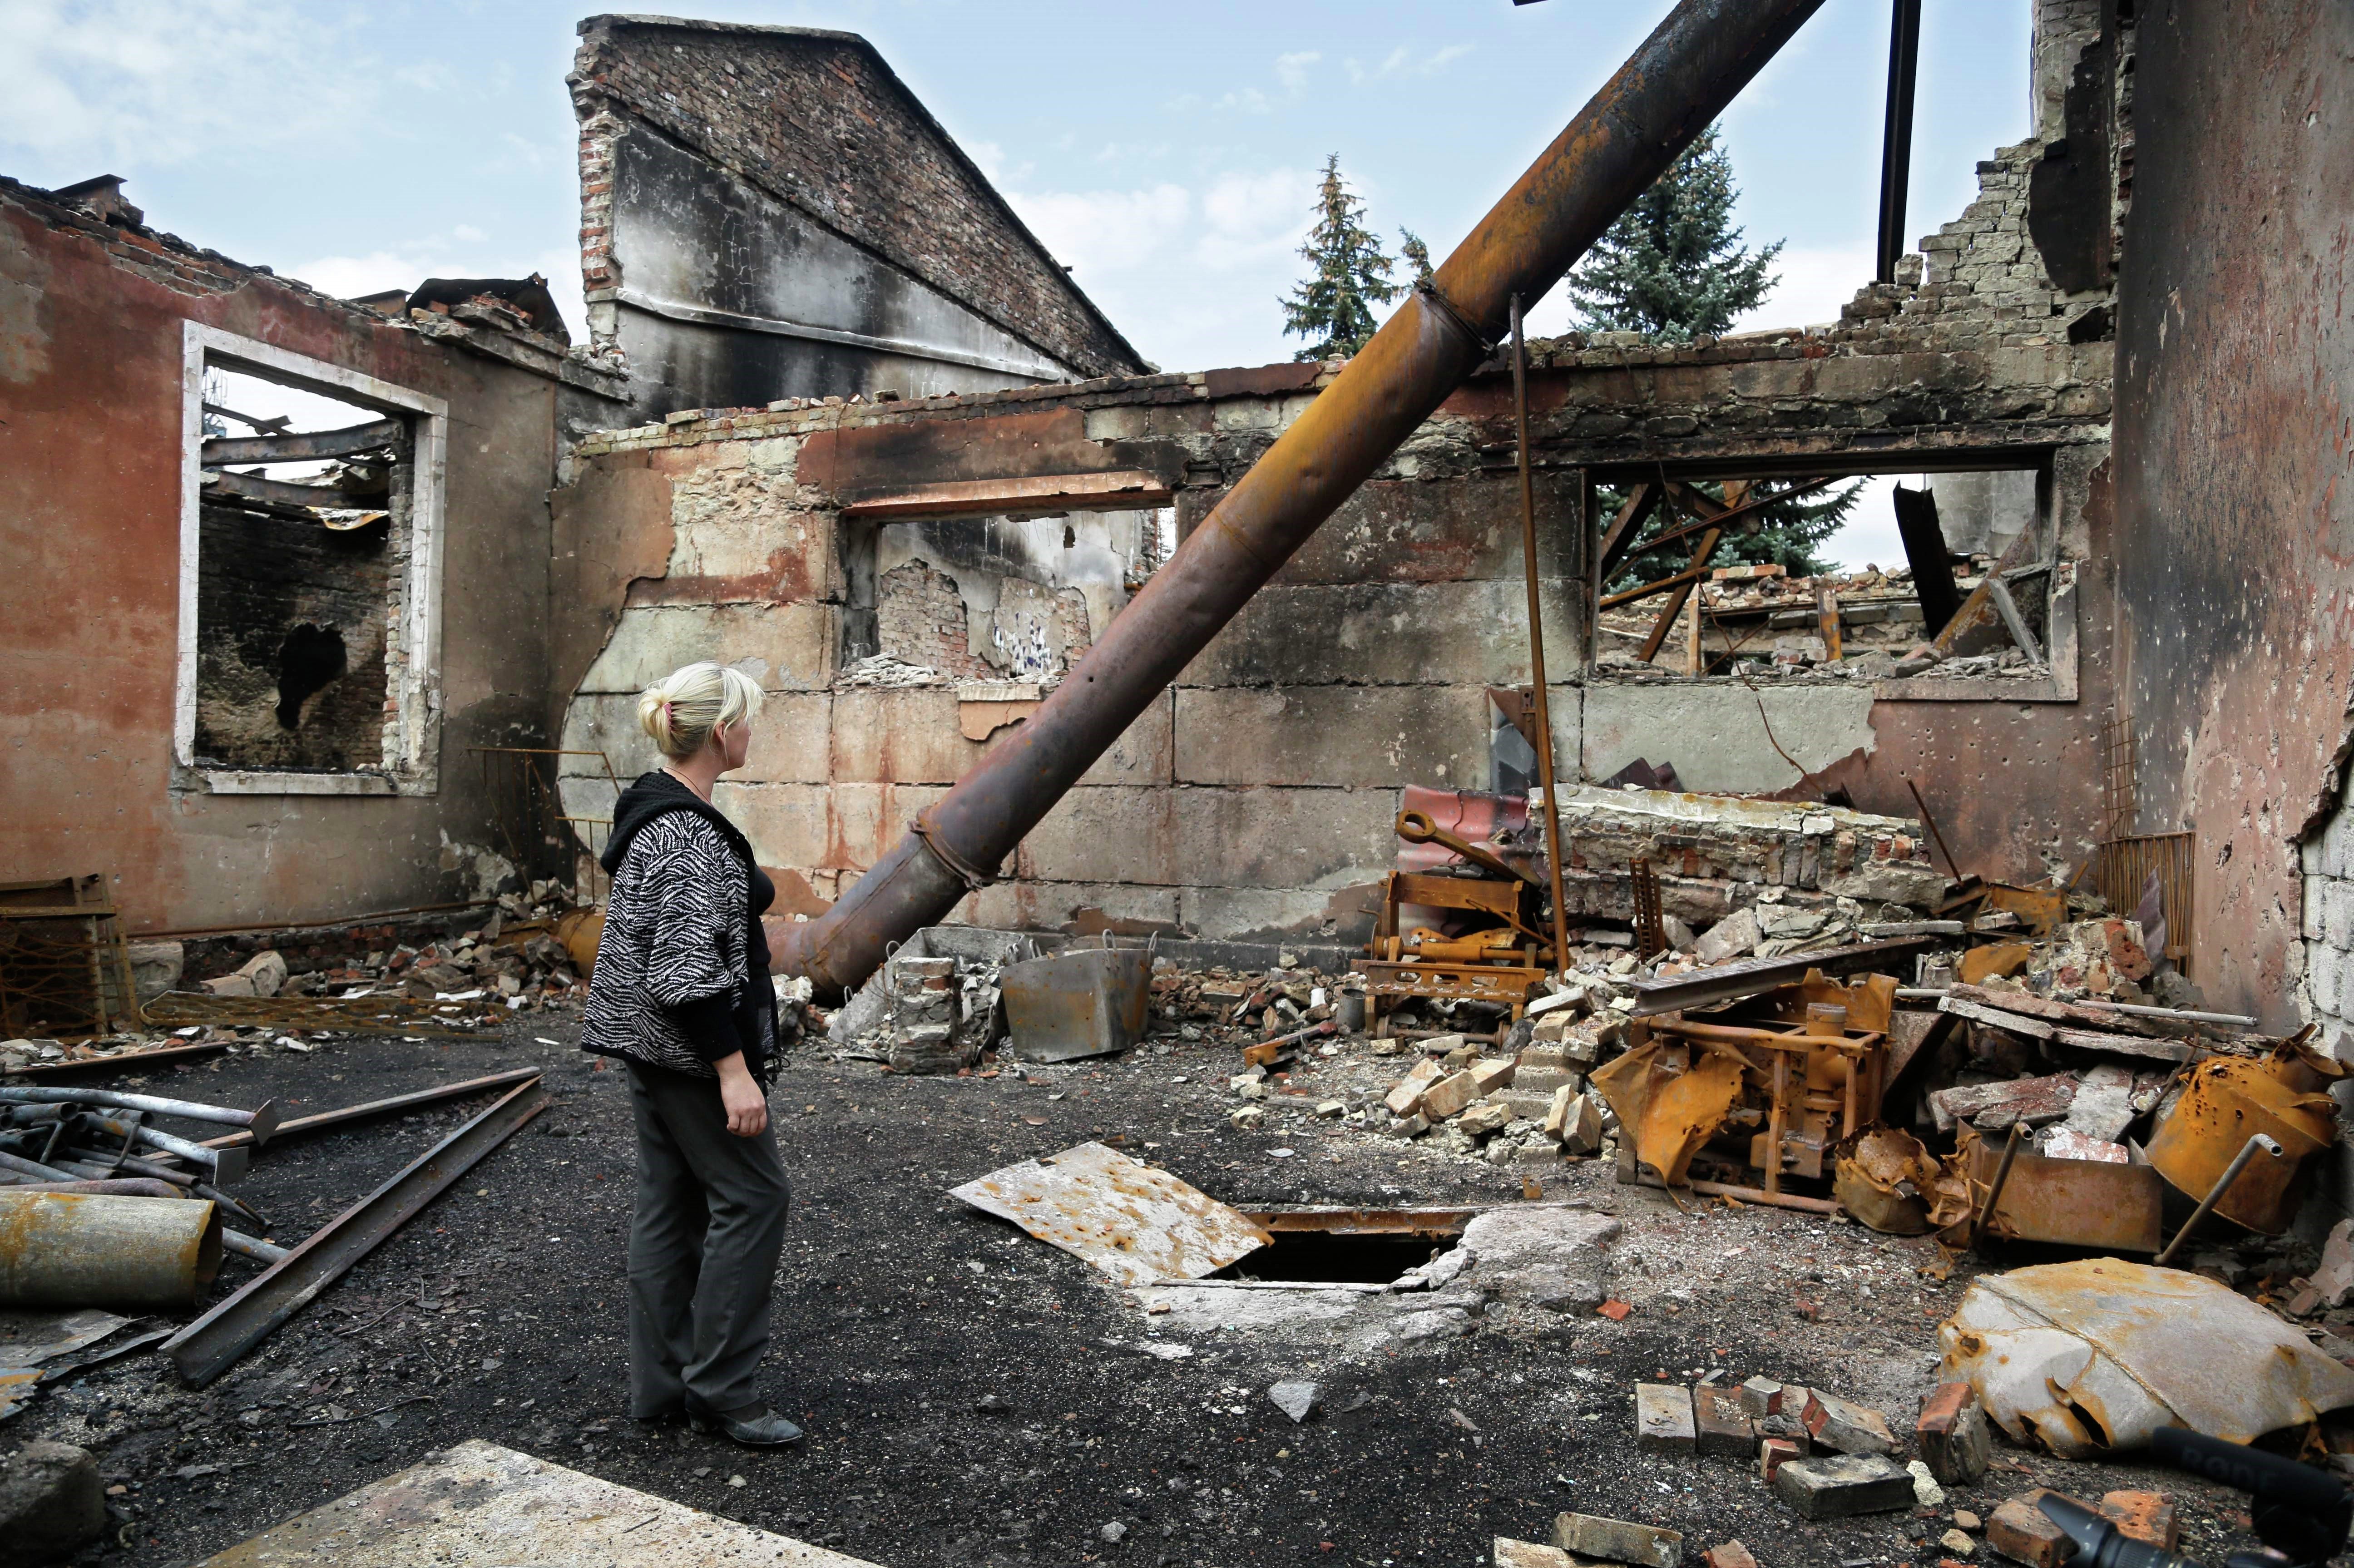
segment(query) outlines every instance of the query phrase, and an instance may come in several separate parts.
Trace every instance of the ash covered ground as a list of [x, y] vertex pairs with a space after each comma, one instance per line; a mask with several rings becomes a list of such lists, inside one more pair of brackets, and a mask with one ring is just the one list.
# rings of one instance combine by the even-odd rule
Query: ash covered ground
[[[622, 1247], [631, 1197], [631, 1142], [624, 1083], [572, 1048], [578, 1025], [546, 1012], [475, 1041], [348, 1037], [302, 1054], [273, 1048], [154, 1075], [153, 1092], [305, 1114], [529, 1063], [545, 1067], [552, 1107], [209, 1388], [186, 1390], [160, 1356], [137, 1356], [44, 1393], [8, 1432], [90, 1447], [116, 1493], [112, 1542], [80, 1561], [130, 1565], [189, 1563], [463, 1439], [477, 1437], [886, 1565], [1486, 1563], [1492, 1536], [1544, 1540], [1552, 1515], [1566, 1508], [1681, 1530], [1689, 1554], [1739, 1537], [1767, 1564], [1935, 1562], [1956, 1507], [1980, 1514], [2034, 1484], [2087, 1493], [2153, 1486], [2176, 1496], [2190, 1553], [2246, 1544], [2237, 1496], [2137, 1466], [2067, 1464], [1999, 1444], [1996, 1469], [1942, 1508], [1814, 1526], [1797, 1519], [1741, 1463], [1638, 1452], [1633, 1439], [1633, 1383], [1759, 1373], [1875, 1404], [1903, 1433], [1932, 1380], [1936, 1332], [1974, 1269], [2043, 1260], [2023, 1255], [1965, 1261], [1941, 1282], [1935, 1246], [1795, 1213], [1713, 1202], [1683, 1210], [1659, 1192], [1616, 1185], [1606, 1162], [1564, 1163], [1543, 1192], [1621, 1223], [1599, 1266], [1623, 1321], [1596, 1312], [1468, 1313], [1438, 1332], [1310, 1331], [1277, 1318], [1218, 1331], [1157, 1316], [1082, 1263], [947, 1196], [949, 1188], [1005, 1164], [1096, 1139], [1122, 1148], [1238, 1206], [1522, 1203], [1528, 1175], [1319, 1118], [1316, 1104], [1378, 1096], [1409, 1058], [1372, 1056], [1362, 1039], [1302, 1067], [1257, 1130], [1231, 1127], [1233, 1045], [1160, 1037], [1119, 1059], [971, 1076], [905, 1077], [805, 1046], [785, 1067], [771, 1100], [796, 1199], [776, 1297], [769, 1397], [810, 1430], [805, 1447], [767, 1453], [625, 1418]], [[287, 1243], [342, 1210], [481, 1107], [479, 1100], [267, 1149], [241, 1192]], [[1288, 1379], [1320, 1384], [1316, 1414], [1295, 1425], [1265, 1393]], [[231, 1258], [213, 1297], [249, 1278], [256, 1266]]]

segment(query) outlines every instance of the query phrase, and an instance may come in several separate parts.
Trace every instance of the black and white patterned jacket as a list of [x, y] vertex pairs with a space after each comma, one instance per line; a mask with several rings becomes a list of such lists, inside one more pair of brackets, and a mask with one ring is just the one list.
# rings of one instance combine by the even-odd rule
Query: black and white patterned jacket
[[581, 1049], [710, 1079], [717, 1076], [713, 1063], [741, 1049], [755, 1074], [765, 1081], [777, 1042], [773, 984], [768, 975], [769, 950], [758, 918], [774, 898], [773, 885], [754, 862], [748, 843], [726, 819], [668, 773], [656, 771], [636, 780], [617, 802], [614, 831], [603, 861], [612, 879], [581, 1039]]

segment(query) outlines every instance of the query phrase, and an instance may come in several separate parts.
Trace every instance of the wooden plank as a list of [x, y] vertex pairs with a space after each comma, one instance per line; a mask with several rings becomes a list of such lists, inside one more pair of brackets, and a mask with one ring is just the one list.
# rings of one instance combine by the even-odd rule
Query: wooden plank
[[[1740, 505], [1704, 514], [1701, 521], [1648, 539], [1627, 553], [1629, 558], [1699, 535], [1711, 526], [1727, 526], [1736, 522], [1752, 520], [1755, 514], [1782, 502], [1801, 498], [1836, 482], [1829, 478], [1806, 482], [1759, 499], [1744, 502]], [[1722, 506], [1695, 490], [1691, 495], [1700, 503]]]
[[1999, 583], [2002, 573], [2009, 568], [2035, 530], [2031, 526], [2021, 529], [1996, 563], [1934, 640], [1933, 646], [1941, 657], [1946, 656], [1959, 635], [1979, 620], [1988, 610], [1993, 598], [1993, 585]]
[[2062, 1045], [2094, 1052], [2175, 1063], [2189, 1061], [2192, 1048], [2183, 1042], [2062, 1027], [2055, 1029], [2053, 1039]]
[[1894, 505], [1897, 526], [1925, 618], [1925, 634], [1934, 637], [1951, 620], [1962, 599], [1953, 577], [1949, 552], [1942, 535], [1933, 490], [1912, 491], [1894, 486]]
[[387, 492], [381, 485], [372, 490], [344, 490], [341, 486], [295, 483], [234, 472], [206, 471], [201, 486], [207, 494], [304, 507], [355, 508], [385, 496]]
[[388, 418], [333, 430], [246, 437], [219, 437], [204, 440], [199, 457], [203, 467], [216, 467], [231, 463], [259, 463], [324, 460], [381, 450], [396, 441], [403, 432], [402, 420]]
[[1634, 486], [1604, 535], [1597, 553], [1598, 562], [1597, 577], [1606, 580], [1620, 562], [1634, 536], [1658, 505], [1660, 498], [1659, 487], [1649, 482], [1640, 482]]
[[844, 518], [862, 519], [1048, 512], [1071, 509], [1152, 507], [1168, 503], [1173, 496], [1172, 486], [1142, 470], [1065, 474], [1008, 480], [948, 482], [920, 486], [901, 493], [852, 501], [841, 510]]
[[1722, 530], [1712, 528], [1702, 535], [1681, 584], [1672, 589], [1639, 653], [1639, 659], [1648, 662], [1654, 657], [1689, 599], [1697, 581], [1705, 575], [1709, 561], [1722, 536]]

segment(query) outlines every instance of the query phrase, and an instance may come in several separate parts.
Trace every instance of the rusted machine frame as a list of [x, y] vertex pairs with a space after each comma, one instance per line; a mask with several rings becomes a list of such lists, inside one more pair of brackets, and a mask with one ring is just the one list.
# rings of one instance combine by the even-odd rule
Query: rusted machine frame
[[[1783, 1139], [1791, 1109], [1806, 1096], [1804, 1073], [1792, 1074], [1792, 1060], [1827, 1051], [1848, 1059], [1849, 1067], [1840, 1108], [1841, 1137], [1850, 1137], [1879, 1118], [1886, 1035], [1879, 1032], [1810, 1033], [1806, 1025], [1787, 1029], [1689, 1022], [1678, 1017], [1655, 1021], [1653, 1033], [1702, 1045], [1728, 1049], [1768, 1081], [1767, 1160], [1760, 1168], [1765, 1175], [1758, 1201], [1776, 1203], [1781, 1198]], [[1771, 1051], [1770, 1065], [1761, 1065], [1747, 1054], [1750, 1050]]]
[[[0, 968], [0, 1025], [8, 1024], [12, 996], [29, 1003], [76, 1005], [74, 999], [49, 991], [45, 987], [63, 982], [69, 970], [78, 980], [86, 967], [90, 993], [90, 1030], [50, 1026], [50, 1033], [61, 1039], [92, 1038], [143, 1023], [118, 913], [99, 874], [0, 883], [0, 922], [26, 927], [26, 935], [0, 947], [0, 956], [15, 955], [15, 961]], [[80, 925], [86, 945], [52, 944], [41, 927]], [[63, 902], [30, 902], [46, 895], [56, 895]], [[42, 948], [53, 948], [45, 965]]]
[[1558, 974], [1567, 967], [1567, 950], [1562, 848], [1557, 800], [1558, 792], [1543, 649], [1531, 441], [1526, 393], [1526, 359], [1521, 295], [1511, 296], [1510, 316], [1524, 570], [1541, 799], [1545, 827], [1553, 942], [1552, 969]]
[[1822, 0], [1681, 0], [1428, 280], [1424, 281], [1192, 533], [1034, 715], [911, 824], [910, 830], [822, 916], [784, 931], [772, 967], [809, 978], [820, 1001], [832, 1002], [875, 971], [892, 944], [940, 919], [965, 895], [991, 881], [1006, 856], [1241, 608], [1484, 359], [1503, 332], [1511, 297], [1540, 298], [1815, 13]]
[[[1390, 1037], [1385, 1006], [1412, 999], [1473, 1000], [1507, 1005], [1514, 1021], [1522, 1015], [1530, 991], [1547, 973], [1535, 961], [1544, 938], [1532, 925], [1523, 906], [1532, 888], [1527, 874], [1515, 872], [1511, 881], [1445, 876], [1426, 873], [1394, 872], [1387, 874], [1374, 930], [1360, 969], [1365, 979], [1366, 1028], [1376, 1038]], [[1529, 939], [1522, 963], [1426, 958], [1405, 949], [1397, 917], [1399, 907], [1407, 904], [1458, 909], [1500, 917], [1508, 928]], [[1454, 836], [1440, 834], [1442, 843]]]

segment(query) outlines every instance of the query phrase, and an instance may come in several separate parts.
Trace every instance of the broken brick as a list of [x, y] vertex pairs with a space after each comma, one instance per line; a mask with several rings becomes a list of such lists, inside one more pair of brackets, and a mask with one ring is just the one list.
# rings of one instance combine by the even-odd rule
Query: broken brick
[[1394, 1116], [1405, 1117], [1414, 1114], [1426, 1090], [1443, 1075], [1444, 1070], [1436, 1061], [1426, 1059], [1417, 1063], [1385, 1096], [1384, 1104]]
[[1760, 1441], [1758, 1451], [1759, 1470], [1762, 1478], [1771, 1485], [1781, 1465], [1806, 1457], [1806, 1450], [1792, 1439], [1782, 1437], [1766, 1437]]
[[1416, 1108], [1435, 1121], [1452, 1118], [1459, 1114], [1483, 1092], [1478, 1088], [1472, 1074], [1469, 1072], [1458, 1072], [1430, 1085], [1424, 1090]]
[[1498, 1058], [1483, 1058], [1474, 1061], [1468, 1070], [1481, 1096], [1513, 1085], [1517, 1064], [1511, 1057]]
[[1691, 1391], [1698, 1452], [1706, 1455], [1720, 1455], [1745, 1460], [1755, 1452], [1756, 1436], [1754, 1422], [1744, 1408], [1738, 1389], [1705, 1383]]
[[2174, 1508], [2163, 1493], [2138, 1490], [2118, 1490], [2104, 1495], [2099, 1510], [2125, 1535], [2171, 1552], [2177, 1547], [2179, 1527]]
[[1493, 1568], [1576, 1568], [1575, 1561], [1555, 1547], [1496, 1536], [1493, 1540], [1492, 1559]]
[[1744, 1409], [1754, 1419], [1776, 1414], [1780, 1411], [1785, 1384], [1761, 1376], [1752, 1376], [1739, 1386]]
[[1776, 1468], [1773, 1488], [1805, 1519], [1819, 1520], [1910, 1509], [1915, 1500], [1911, 1473], [1881, 1454], [1859, 1454], [1782, 1461]]
[[2035, 1499], [2051, 1494], [2044, 1489], [2039, 1489], [2006, 1501], [1997, 1508], [1987, 1522], [1986, 1542], [2001, 1554], [2036, 1568], [2057, 1568], [2074, 1553], [2072, 1540], [2036, 1506]]
[[1939, 1384], [1924, 1402], [1915, 1432], [1916, 1445], [1932, 1475], [1943, 1485], [1972, 1485], [1984, 1476], [1991, 1459], [1991, 1441], [1988, 1420], [1971, 1385], [1957, 1382]]
[[1736, 1539], [1709, 1549], [1702, 1556], [1706, 1568], [1758, 1568], [1755, 1559], [1744, 1543]]
[[1814, 1390], [1808, 1391], [1802, 1416], [1809, 1436], [1817, 1446], [1847, 1455], [1888, 1455], [1896, 1451], [1896, 1441], [1884, 1416], [1876, 1410]]
[[1696, 1433], [1691, 1391], [1681, 1385], [1638, 1383], [1636, 1390], [1637, 1435], [1638, 1446], [1650, 1449], [1689, 1453], [1696, 1448]]
[[1578, 1557], [1602, 1559], [1639, 1568], [1678, 1568], [1681, 1558], [1681, 1533], [1634, 1522], [1565, 1511], [1555, 1517], [1553, 1532], [1554, 1545]]

